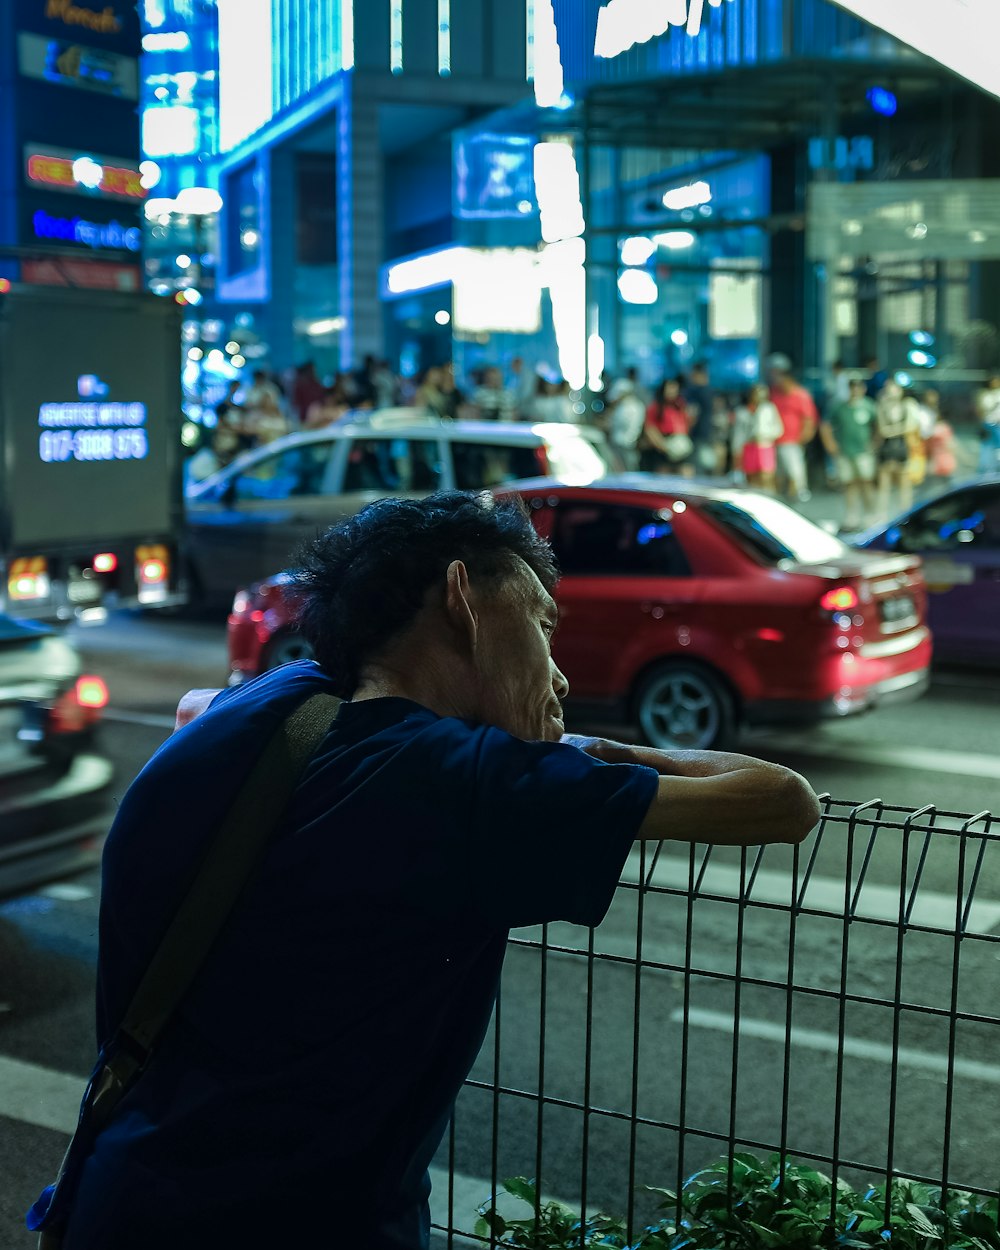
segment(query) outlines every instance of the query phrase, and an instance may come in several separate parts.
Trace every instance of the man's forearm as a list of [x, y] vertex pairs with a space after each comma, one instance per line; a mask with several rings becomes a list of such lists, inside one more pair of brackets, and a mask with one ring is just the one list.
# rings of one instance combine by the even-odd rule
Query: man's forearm
[[562, 741], [576, 746], [606, 763], [628, 763], [650, 767], [663, 776], [710, 777], [762, 766], [763, 762], [755, 758], [733, 753], [710, 751], [676, 750], [666, 751], [646, 746], [621, 743], [602, 738], [565, 734]]
[[649, 747], [617, 743], [604, 739], [564, 735], [563, 740], [605, 762], [643, 765], [654, 769], [664, 778], [679, 778], [676, 784], [661, 781], [658, 799], [654, 801], [640, 834], [643, 839], [669, 839], [743, 845], [756, 843], [801, 841], [822, 816], [813, 789], [802, 776], [782, 766], [739, 754], [704, 751], [663, 751]]

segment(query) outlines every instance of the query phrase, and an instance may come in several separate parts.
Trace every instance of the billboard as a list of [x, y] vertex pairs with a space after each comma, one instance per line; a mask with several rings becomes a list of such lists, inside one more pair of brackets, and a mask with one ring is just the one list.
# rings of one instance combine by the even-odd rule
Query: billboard
[[1000, 59], [996, 55], [1000, 43], [1000, 4], [995, 0], [847, 0], [834, 0], [840, 7], [900, 40], [993, 95], [1000, 97]]

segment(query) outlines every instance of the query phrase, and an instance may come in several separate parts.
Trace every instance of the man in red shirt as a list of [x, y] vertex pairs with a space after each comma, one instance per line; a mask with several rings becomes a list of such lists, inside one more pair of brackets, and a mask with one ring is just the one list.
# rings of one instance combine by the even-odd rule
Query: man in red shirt
[[794, 500], [804, 501], [809, 498], [804, 447], [813, 439], [818, 423], [818, 410], [809, 392], [794, 380], [790, 372], [790, 364], [785, 356], [772, 359], [770, 374], [770, 397], [780, 415], [784, 430], [776, 445], [778, 474], [787, 495]]

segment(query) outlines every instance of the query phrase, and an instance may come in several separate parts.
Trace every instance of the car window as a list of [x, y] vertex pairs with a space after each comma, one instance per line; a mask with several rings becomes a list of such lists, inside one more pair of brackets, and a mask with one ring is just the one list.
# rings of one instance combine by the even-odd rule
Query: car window
[[966, 490], [933, 501], [917, 511], [902, 525], [890, 528], [886, 537], [895, 548], [907, 552], [960, 550], [969, 547], [1000, 548], [1000, 488], [987, 490]]
[[775, 565], [784, 560], [809, 564], [842, 558], [851, 550], [838, 539], [779, 500], [756, 494], [740, 495], [738, 503], [723, 499], [704, 499], [699, 507], [742, 546], [767, 564]]
[[569, 504], [561, 504], [554, 512], [551, 540], [553, 549], [562, 572], [570, 575], [633, 575], [679, 577], [690, 575], [690, 566], [674, 532], [671, 519], [651, 510], [611, 504]]
[[318, 442], [289, 448], [261, 459], [233, 479], [233, 497], [236, 502], [246, 502], [258, 500], [281, 500], [323, 493], [324, 478], [334, 446], [333, 442]]
[[463, 490], [477, 490], [496, 486], [520, 478], [536, 476], [545, 471], [541, 445], [533, 446], [520, 446], [498, 443], [450, 441], [456, 488]]
[[350, 446], [343, 487], [344, 493], [382, 491], [390, 493], [431, 492], [439, 488], [441, 480], [441, 469], [438, 443], [436, 439], [412, 440], [386, 437], [355, 439]]

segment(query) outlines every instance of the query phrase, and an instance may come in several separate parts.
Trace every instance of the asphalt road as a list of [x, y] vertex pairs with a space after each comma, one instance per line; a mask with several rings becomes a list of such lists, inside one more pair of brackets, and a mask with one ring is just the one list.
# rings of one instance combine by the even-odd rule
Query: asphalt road
[[[894, 1013], [876, 1001], [894, 994], [897, 931], [878, 922], [897, 915], [900, 884], [899, 835], [879, 835], [849, 927], [818, 914], [799, 917], [795, 948], [791, 1059], [785, 1076], [786, 1014], [789, 935], [789, 855], [776, 847], [760, 862], [750, 897], [763, 905], [742, 912], [729, 901], [741, 885], [738, 855], [713, 855], [690, 917], [684, 897], [663, 892], [684, 887], [690, 867], [677, 849], [667, 849], [642, 897], [641, 976], [636, 975], [638, 891], [623, 889], [594, 940], [598, 959], [589, 996], [585, 958], [561, 951], [544, 956], [530, 944], [511, 949], [500, 1014], [500, 1083], [529, 1095], [537, 1091], [540, 1062], [551, 1103], [544, 1110], [540, 1172], [547, 1192], [573, 1201], [580, 1194], [583, 1115], [573, 1108], [590, 1080], [590, 1103], [613, 1114], [589, 1116], [588, 1204], [624, 1208], [630, 1183], [673, 1185], [678, 1173], [725, 1152], [733, 1106], [738, 1136], [765, 1143], [778, 1140], [783, 1113], [794, 1148], [829, 1154], [837, 1122], [838, 1053], [842, 1055], [839, 1155], [867, 1165], [886, 1159]], [[0, 1246], [29, 1246], [22, 1211], [58, 1165], [93, 1056], [92, 1010], [99, 880], [94, 871], [0, 903]], [[1000, 674], [941, 672], [924, 701], [811, 730], [748, 735], [743, 749], [790, 764], [833, 797], [968, 812], [999, 808], [1000, 742], [996, 712]], [[938, 1177], [944, 1164], [949, 1049], [955, 1064], [949, 1167], [953, 1180], [995, 1189], [1000, 1181], [1000, 1072], [996, 1025], [962, 1025], [951, 1038], [943, 1015], [902, 1012], [893, 1150], [899, 1169]], [[221, 625], [172, 619], [120, 617], [77, 636], [90, 668], [105, 677], [112, 695], [103, 741], [116, 766], [119, 795], [167, 733], [176, 699], [189, 687], [220, 684], [226, 673]], [[465, 1216], [489, 1193], [491, 1175], [535, 1175], [538, 1162], [538, 1103], [533, 1097], [503, 1095], [497, 1158], [492, 1157], [492, 1094], [472, 1089], [463, 1096], [457, 1122], [455, 1212]], [[954, 940], [912, 932], [904, 942], [903, 999], [940, 1011], [951, 1003], [957, 954]], [[941, 836], [929, 843], [912, 919], [935, 927], [955, 924], [957, 841]], [[959, 947], [956, 1001], [963, 1010], [993, 1014], [1000, 999], [1000, 944], [972, 937]], [[840, 825], [828, 830], [816, 857], [806, 910], [842, 911], [850, 837]], [[977, 933], [1000, 934], [1000, 856], [992, 845], [982, 863], [968, 926]], [[654, 1125], [677, 1121], [683, 1096], [686, 1124], [716, 1137], [687, 1136], [679, 1159], [677, 1133]], [[587, 935], [569, 926], [549, 926], [548, 942], [573, 950]], [[491, 1034], [475, 1072], [481, 1080], [493, 1081], [495, 1052]], [[863, 831], [853, 839], [854, 882], [868, 842]], [[836, 995], [843, 974], [852, 999], [842, 1019]], [[734, 1063], [732, 1020], [738, 1005], [741, 1022], [738, 1062]], [[631, 1145], [627, 1116], [634, 1108], [645, 1120]], [[449, 1196], [441, 1173], [435, 1178], [439, 1214]], [[650, 864], [635, 861], [625, 878], [648, 878]], [[740, 958], [744, 984], [737, 1004], [732, 977]], [[529, 944], [542, 935], [524, 930], [516, 937]], [[592, 1045], [586, 1046], [589, 999]]]

